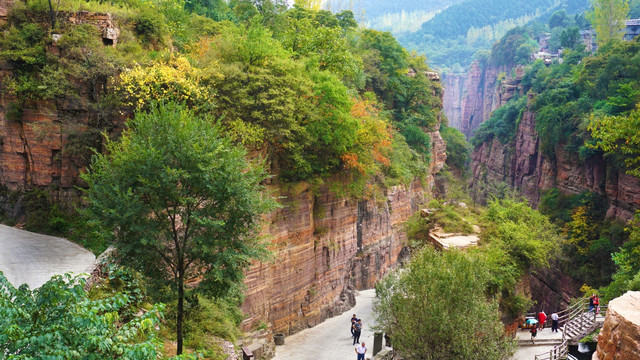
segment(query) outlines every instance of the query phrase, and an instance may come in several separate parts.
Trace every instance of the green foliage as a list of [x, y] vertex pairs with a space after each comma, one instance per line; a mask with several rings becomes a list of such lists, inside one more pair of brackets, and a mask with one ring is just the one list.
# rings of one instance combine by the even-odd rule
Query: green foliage
[[437, 200], [432, 200], [429, 204], [429, 209], [433, 211], [433, 214], [430, 220], [434, 225], [441, 227], [444, 232], [449, 233], [460, 233], [466, 235], [470, 234], [474, 232], [473, 226], [475, 223], [473, 214], [468, 208], [462, 207], [454, 203], [448, 203]]
[[487, 267], [481, 257], [455, 250], [440, 253], [430, 247], [425, 247], [422, 251], [416, 254], [406, 270], [402, 272], [393, 273], [383, 279], [376, 287], [377, 296], [374, 305], [376, 321], [381, 330], [393, 336], [394, 348], [406, 359], [509, 359], [515, 346], [512, 340], [504, 334], [504, 328], [499, 319], [498, 304], [494, 299], [487, 298], [486, 287], [490, 275]]
[[612, 281], [606, 286], [601, 288], [598, 292], [602, 294], [603, 301], [609, 301], [624, 294], [627, 291], [640, 291], [640, 216], [637, 212], [634, 218], [628, 224], [625, 230], [628, 234], [628, 241], [616, 252], [611, 255], [616, 268], [615, 272], [611, 277]]
[[411, 148], [407, 143], [403, 135], [396, 132], [393, 135], [391, 150], [389, 157], [389, 165], [384, 167], [385, 180], [385, 184], [389, 186], [396, 185], [400, 183], [408, 185], [415, 179], [422, 179], [428, 171], [428, 165], [423, 160], [420, 154]]
[[123, 310], [133, 305], [129, 295], [119, 293], [107, 298], [96, 300], [90, 299], [84, 289], [84, 279], [68, 275], [54, 277], [39, 288], [32, 291], [25, 284], [16, 290], [0, 272], [0, 345], [4, 355], [10, 358], [66, 358], [70, 356], [86, 359], [153, 359], [159, 355], [158, 344], [155, 335], [155, 327], [159, 325], [159, 321], [163, 307], [158, 305], [141, 316], [125, 319], [118, 314]]
[[464, 173], [469, 165], [471, 158], [471, 146], [466, 140], [464, 134], [455, 128], [442, 125], [440, 129], [440, 133], [446, 144], [446, 152], [447, 158], [446, 163], [451, 167], [456, 169], [462, 173]]
[[[589, 3], [585, 0], [565, 0], [560, 2], [547, 0], [526, 1], [486, 0], [469, 0], [446, 8], [424, 23], [419, 31], [398, 34], [399, 39], [405, 46], [425, 54], [433, 65], [453, 72], [460, 71], [469, 66], [476, 52], [480, 50], [489, 49], [506, 34], [519, 26], [531, 26], [530, 39], [536, 38], [539, 34], [550, 31], [545, 24], [531, 24], [536, 20], [545, 23], [555, 13], [562, 8], [566, 13], [573, 14], [579, 13], [587, 9]], [[511, 64], [528, 62], [528, 55], [533, 50], [532, 46], [538, 47], [533, 41], [523, 42], [529, 45], [521, 46], [517, 62], [514, 57], [498, 58], [499, 62], [505, 60]], [[515, 37], [510, 40], [508, 46], [514, 56], [519, 46], [524, 43]]]
[[175, 104], [160, 104], [151, 108], [149, 113], [138, 112], [118, 142], [106, 141], [107, 154], [97, 154], [87, 172], [81, 176], [89, 184], [84, 196], [88, 205], [87, 216], [100, 222], [105, 230], [115, 234], [116, 255], [119, 260], [146, 275], [154, 286], [170, 289], [169, 296], [178, 299], [177, 325], [178, 353], [182, 351], [181, 323], [183, 319], [184, 283], [191, 279], [202, 278], [196, 290], [218, 297], [223, 297], [242, 283], [243, 271], [253, 259], [263, 257], [266, 251], [256, 232], [260, 214], [274, 208], [269, 197], [262, 195], [260, 183], [264, 178], [263, 168], [244, 161], [245, 151], [220, 136], [218, 128], [206, 117], [195, 116], [193, 112]]
[[561, 240], [558, 229], [551, 223], [548, 217], [531, 208], [526, 203], [508, 199], [490, 201], [483, 223], [484, 227], [481, 239], [491, 247], [495, 247], [507, 253], [521, 271], [548, 266], [548, 258], [557, 250]]
[[137, 36], [146, 44], [151, 45], [153, 49], [158, 49], [165, 44], [168, 31], [164, 19], [158, 15], [157, 11], [151, 8], [145, 8], [140, 9], [137, 15], [132, 19], [134, 24], [133, 28]]
[[32, 68], [42, 66], [46, 63], [47, 59], [45, 51], [45, 41], [46, 31], [38, 23], [26, 23], [20, 24], [16, 27], [12, 26], [0, 39], [0, 57], [5, 60], [11, 62], [20, 67]]
[[526, 103], [526, 96], [522, 96], [516, 95], [507, 102], [504, 106], [500, 107], [493, 112], [488, 120], [482, 123], [473, 136], [471, 143], [474, 147], [478, 147], [485, 142], [490, 141], [495, 138], [504, 144], [510, 142], [515, 136], [519, 122], [525, 109]]
[[640, 129], [640, 109], [632, 110], [628, 115], [612, 116], [592, 116], [588, 129], [596, 142], [594, 146], [608, 153], [621, 154], [624, 158], [624, 162], [627, 167], [627, 173], [640, 178], [640, 137], [638, 129]]
[[185, 320], [185, 325], [188, 336], [186, 338], [186, 343], [190, 348], [197, 349], [216, 348], [208, 340], [213, 336], [233, 342], [235, 342], [242, 334], [238, 326], [244, 317], [237, 304], [231, 302], [223, 299], [209, 299], [202, 296], [195, 295], [188, 299], [187, 310], [187, 316]]
[[491, 53], [491, 61], [497, 65], [504, 65], [525, 64], [530, 61], [530, 55], [537, 50], [538, 46], [536, 41], [532, 40], [527, 28], [521, 27], [517, 27], [510, 30], [497, 42], [493, 45]]
[[591, 0], [593, 10], [587, 15], [596, 33], [596, 42], [600, 47], [611, 41], [621, 40], [623, 35], [623, 30], [625, 26], [624, 20], [627, 18], [629, 11], [629, 0]]
[[620, 224], [613, 220], [605, 219], [606, 200], [603, 196], [589, 192], [585, 192], [575, 195], [563, 194], [554, 188], [543, 193], [540, 204], [540, 210], [551, 217], [558, 225], [564, 228], [565, 240], [563, 247], [563, 252], [566, 259], [566, 271], [576, 278], [592, 286], [601, 286], [609, 282], [611, 275], [615, 270], [610, 254], [614, 251], [625, 241], [626, 237]]
[[404, 226], [410, 246], [420, 248], [428, 244], [429, 237], [429, 233], [432, 227], [432, 225], [424, 218], [420, 212], [415, 212], [412, 216], [405, 221]]

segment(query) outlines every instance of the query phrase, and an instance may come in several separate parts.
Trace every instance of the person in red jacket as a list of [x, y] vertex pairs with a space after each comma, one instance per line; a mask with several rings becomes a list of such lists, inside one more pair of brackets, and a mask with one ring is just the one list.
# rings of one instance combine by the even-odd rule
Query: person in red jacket
[[547, 315], [543, 312], [545, 311], [541, 311], [538, 315], [538, 321], [539, 319], [538, 327], [541, 332], [544, 327], [544, 324], [547, 318]]

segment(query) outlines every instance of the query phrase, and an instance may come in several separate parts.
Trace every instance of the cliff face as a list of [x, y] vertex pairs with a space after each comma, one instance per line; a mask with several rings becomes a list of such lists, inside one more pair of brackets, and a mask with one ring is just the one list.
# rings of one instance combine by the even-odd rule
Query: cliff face
[[632, 292], [630, 291], [620, 297], [613, 300], [609, 303], [603, 327], [599, 333], [597, 349], [593, 356], [593, 360], [625, 360], [640, 359], [640, 292]]
[[474, 150], [472, 156], [472, 170], [474, 181], [482, 180], [504, 182], [514, 187], [534, 205], [539, 203], [541, 190], [557, 188], [562, 192], [570, 194], [578, 194], [584, 191], [590, 191], [605, 196], [608, 204], [607, 217], [629, 220], [640, 207], [640, 179], [625, 174], [624, 170], [616, 170], [606, 164], [606, 160], [601, 156], [595, 156], [582, 163], [575, 154], [565, 152], [563, 143], [555, 146], [556, 158], [550, 159], [543, 155], [539, 147], [539, 138], [535, 128], [535, 114], [530, 111], [525, 111], [519, 125], [513, 142], [505, 144], [494, 138], [491, 142], [486, 142]]
[[415, 183], [408, 189], [397, 187], [388, 190], [384, 201], [366, 200], [360, 201], [336, 197], [324, 189], [315, 197], [308, 187], [302, 187], [298, 194], [288, 194], [284, 208], [272, 214], [269, 219], [269, 233], [273, 236], [274, 262], [257, 264], [247, 273], [246, 285], [248, 289], [243, 310], [251, 316], [244, 323], [249, 328], [261, 321], [270, 322], [274, 331], [291, 333], [316, 324], [354, 306], [354, 290], [371, 288], [385, 272], [400, 263], [407, 254], [404, 250], [405, 234], [401, 225], [418, 207], [424, 200], [426, 192], [419, 183]]
[[383, 275], [407, 258], [406, 237], [403, 224], [431, 194], [435, 174], [443, 168], [446, 159], [445, 144], [438, 131], [431, 134], [432, 142], [432, 161], [429, 175], [425, 184], [416, 181], [410, 187], [398, 186], [386, 190], [383, 199], [358, 200], [337, 197], [325, 188], [315, 193], [305, 184], [300, 184], [292, 191], [284, 195], [283, 208], [268, 216], [266, 232], [272, 237], [274, 261], [255, 264], [247, 273], [246, 283], [247, 289], [243, 311], [249, 315], [242, 325], [247, 331], [262, 322], [271, 324], [271, 330], [277, 332], [292, 333], [317, 324], [352, 307], [355, 303], [355, 290], [372, 288]]
[[469, 138], [481, 123], [489, 118], [490, 113], [501, 105], [499, 92], [497, 92], [498, 84], [498, 73], [510, 71], [507, 67], [502, 66], [498, 67], [475, 61], [466, 75], [443, 75], [444, 94], [443, 103], [444, 112], [449, 121], [449, 126], [455, 127], [462, 132]]
[[[273, 261], [254, 265], [246, 274], [247, 294], [243, 309], [249, 316], [244, 325], [248, 329], [263, 321], [271, 323], [274, 331], [292, 332], [313, 325], [354, 305], [354, 290], [371, 288], [382, 275], [400, 263], [407, 255], [402, 224], [430, 194], [434, 175], [443, 167], [445, 159], [445, 144], [438, 131], [430, 133], [433, 147], [431, 168], [425, 183], [416, 182], [408, 187], [399, 186], [386, 190], [382, 198], [363, 200], [336, 197], [326, 188], [311, 190], [307, 184], [297, 184], [293, 190], [279, 191], [284, 198], [283, 208], [267, 216], [264, 231], [272, 243]], [[90, 123], [95, 116], [86, 100], [86, 92], [77, 100], [58, 99], [54, 101], [27, 102], [18, 118], [7, 116], [11, 104], [17, 100], [0, 91], [0, 213], [4, 210], [13, 218], [19, 217], [22, 211], [19, 202], [2, 189], [14, 191], [37, 188], [47, 190], [55, 201], [72, 203], [78, 200], [77, 187], [83, 185], [77, 176], [88, 163], [91, 154], [84, 145], [100, 148], [101, 135], [90, 131]], [[115, 44], [117, 33], [107, 26], [102, 34], [105, 45]], [[96, 20], [84, 15], [68, 18], [73, 24]], [[123, 119], [113, 119], [113, 132], [118, 132]], [[109, 19], [101, 16], [95, 24], [102, 29]], [[12, 69], [0, 63], [0, 72], [7, 75]], [[55, 53], [55, 44], [48, 50]], [[0, 21], [3, 14], [0, 5]]]

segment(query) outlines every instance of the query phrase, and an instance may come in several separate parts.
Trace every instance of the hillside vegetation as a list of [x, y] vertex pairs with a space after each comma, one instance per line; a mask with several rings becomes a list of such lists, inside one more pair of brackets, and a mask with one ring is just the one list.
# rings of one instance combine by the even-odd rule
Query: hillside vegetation
[[[555, 28], [549, 45], [563, 48], [562, 61], [546, 65], [540, 60], [528, 64], [520, 86], [520, 95], [516, 95], [505, 105], [494, 111], [489, 120], [482, 124], [471, 141], [477, 147], [495, 138], [508, 145], [514, 138], [524, 111], [535, 113], [535, 128], [540, 140], [539, 148], [543, 155], [552, 161], [559, 156], [574, 156], [582, 165], [603, 156], [610, 171], [623, 170], [638, 177], [639, 142], [637, 136], [639, 127], [637, 106], [640, 101], [640, 69], [637, 61], [640, 56], [640, 40], [622, 41], [622, 35], [605, 43], [594, 54], [586, 52], [577, 35], [579, 28], [569, 22]], [[586, 292], [598, 287], [607, 300], [620, 295], [625, 291], [638, 288], [639, 266], [630, 254], [638, 252], [638, 219], [625, 224], [605, 217], [606, 199], [603, 195], [587, 192], [568, 195], [553, 188], [542, 192], [540, 210], [551, 217], [562, 228], [566, 239], [563, 244], [564, 270], [578, 280], [586, 284]], [[503, 57], [510, 52], [495, 52], [500, 49], [495, 45], [490, 57]], [[519, 29], [521, 42], [528, 29]], [[516, 32], [506, 35], [501, 42], [514, 36]], [[511, 40], [511, 51], [518, 43]]]
[[[471, 63], [476, 53], [480, 50], [488, 49], [508, 31], [516, 26], [522, 26], [536, 19], [544, 23], [556, 11], [561, 9], [572, 16], [585, 10], [588, 4], [587, 0], [542, 0], [528, 1], [520, 0], [516, 1], [496, 0], [487, 1], [481, 0], [468, 0], [445, 9], [422, 25], [421, 29], [412, 33], [405, 33], [399, 36], [400, 41], [407, 47], [415, 50], [426, 55], [433, 66], [455, 72], [461, 72]], [[548, 30], [543, 27], [537, 30], [535, 35]]]
[[[167, 302], [168, 326], [178, 334], [162, 329], [167, 354], [174, 352], [170, 341], [177, 340], [177, 353], [182, 352], [183, 331], [185, 350], [215, 359], [220, 349], [213, 336], [234, 341], [240, 319], [242, 270], [265, 253], [263, 246], [251, 246], [260, 214], [274, 207], [261, 205], [263, 187], [269, 183], [285, 189], [302, 180], [315, 188], [326, 183], [338, 195], [373, 199], [390, 185], [408, 184], [427, 175], [431, 152], [430, 131], [438, 131], [441, 87], [429, 79], [425, 58], [409, 54], [391, 34], [359, 28], [351, 11], [333, 13], [315, 10], [305, 1], [290, 7], [279, 1], [180, 1], [117, 0], [105, 2], [27, 0], [15, 2], [0, 33], [0, 58], [11, 70], [0, 84], [9, 101], [5, 111], [8, 123], [21, 125], [29, 112], [41, 109], [64, 128], [65, 146], [60, 157], [73, 156], [88, 165], [94, 151], [106, 153], [95, 155], [85, 176], [85, 203], [93, 207], [79, 216], [75, 208], [54, 202], [42, 188], [21, 189], [27, 211], [26, 229], [70, 237], [99, 253], [113, 242], [122, 265], [129, 259], [148, 277], [126, 292], [154, 302]], [[69, 19], [79, 11], [108, 12], [119, 30], [116, 46], [102, 41], [100, 29], [91, 23], [73, 24]], [[99, 304], [113, 307], [108, 316], [121, 316], [145, 306], [111, 298]], [[184, 289], [185, 276], [202, 284]], [[74, 284], [60, 280], [51, 286], [63, 289]], [[160, 344], [153, 336], [144, 339], [144, 346]], [[78, 319], [93, 309], [78, 308]], [[107, 280], [104, 291], [118, 287]], [[29, 349], [46, 357], [48, 350]], [[79, 338], [80, 347], [92, 339]], [[145, 325], [140, 331], [156, 331]], [[223, 185], [227, 180], [237, 187]]]

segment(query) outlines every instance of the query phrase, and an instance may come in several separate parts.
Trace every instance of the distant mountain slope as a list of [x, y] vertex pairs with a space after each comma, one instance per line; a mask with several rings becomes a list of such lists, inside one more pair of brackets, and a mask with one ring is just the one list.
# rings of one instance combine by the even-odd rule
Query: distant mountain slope
[[467, 0], [459, 4], [455, 4], [440, 12], [430, 20], [424, 23], [417, 32], [403, 34], [397, 37], [406, 47], [426, 54], [431, 65], [441, 68], [457, 68], [461, 70], [470, 64], [474, 53], [482, 49], [487, 49], [510, 29], [516, 26], [525, 24], [535, 19], [540, 19], [544, 22], [555, 11], [563, 9], [569, 14], [574, 14], [582, 12], [588, 8], [588, 0]]
[[390, 14], [394, 14], [403, 12], [410, 13], [415, 11], [426, 12], [432, 12], [444, 9], [454, 4], [463, 2], [464, 0], [372, 0], [327, 0], [326, 4], [332, 11], [351, 10], [358, 16], [364, 13], [367, 20], [370, 21], [376, 18]]

